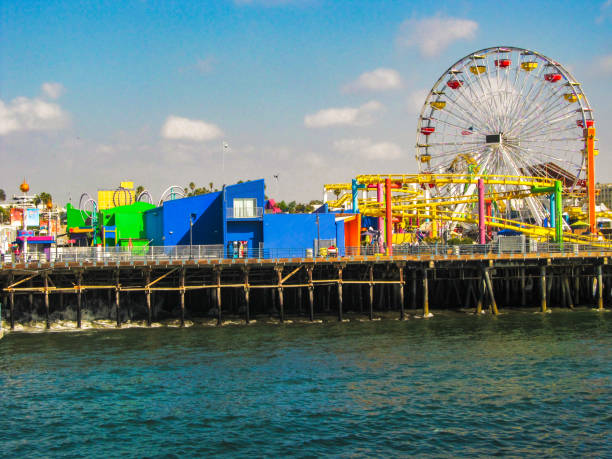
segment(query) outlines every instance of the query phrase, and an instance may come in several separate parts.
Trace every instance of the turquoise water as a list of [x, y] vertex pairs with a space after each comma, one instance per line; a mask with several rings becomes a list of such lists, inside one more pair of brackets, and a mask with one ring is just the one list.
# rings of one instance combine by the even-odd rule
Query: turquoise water
[[12, 333], [0, 341], [0, 450], [3, 457], [49, 456], [114, 457], [122, 455], [141, 457], [224, 456], [436, 456], [610, 456], [612, 448], [612, 313], [580, 311], [548, 314], [513, 313], [494, 318], [445, 313], [426, 320], [270, 325], [112, 330], [57, 333]]

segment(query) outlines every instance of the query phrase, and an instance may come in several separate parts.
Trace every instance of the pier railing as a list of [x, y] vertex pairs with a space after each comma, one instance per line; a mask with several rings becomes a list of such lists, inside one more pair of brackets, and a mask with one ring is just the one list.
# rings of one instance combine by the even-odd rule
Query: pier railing
[[[180, 260], [227, 259], [280, 259], [291, 258], [322, 259], [338, 257], [369, 256], [386, 255], [386, 248], [375, 245], [357, 247], [323, 248], [318, 252], [307, 248], [278, 248], [236, 249], [219, 245], [182, 245], [176, 246], [110, 247], [63, 247], [53, 248], [47, 252], [33, 252], [14, 257], [8, 254], [0, 262], [5, 264], [24, 261], [79, 262], [89, 263], [94, 262], [121, 262], [142, 261], [147, 262]], [[608, 253], [609, 249], [587, 245], [547, 243], [520, 243], [512, 244], [495, 242], [483, 245], [478, 244], [462, 245], [425, 244], [415, 245], [402, 244], [393, 246], [392, 256], [442, 257], [470, 255], [481, 256], [500, 254], [558, 254], [579, 255], [584, 252], [593, 252]]]

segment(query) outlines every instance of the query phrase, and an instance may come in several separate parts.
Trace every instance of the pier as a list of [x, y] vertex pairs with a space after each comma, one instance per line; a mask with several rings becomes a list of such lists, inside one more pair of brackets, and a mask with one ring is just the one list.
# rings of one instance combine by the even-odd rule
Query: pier
[[334, 317], [341, 322], [348, 313], [360, 315], [367, 320], [391, 313], [401, 320], [414, 316], [427, 318], [435, 314], [436, 309], [453, 309], [467, 312], [498, 314], [505, 308], [533, 308], [546, 313], [552, 306], [572, 309], [579, 305], [602, 310], [611, 299], [610, 269], [608, 261], [612, 251], [597, 250], [555, 251], [532, 253], [498, 253], [483, 246], [457, 248], [437, 247], [429, 253], [410, 253], [395, 255], [294, 258], [140, 257], [122, 251], [120, 256], [72, 261], [40, 261], [8, 263], [0, 266], [0, 279], [5, 318], [13, 330], [18, 322], [34, 314], [45, 319], [46, 329], [51, 327], [54, 316], [65, 314], [67, 319], [76, 321], [77, 329], [82, 326], [83, 316], [94, 305], [103, 304], [118, 328], [127, 320], [143, 320], [148, 325], [161, 319], [176, 319], [183, 327], [187, 319], [213, 316], [219, 326], [227, 319], [249, 322], [263, 316], [274, 317], [281, 323], [292, 317], [300, 316], [312, 321], [320, 317]]

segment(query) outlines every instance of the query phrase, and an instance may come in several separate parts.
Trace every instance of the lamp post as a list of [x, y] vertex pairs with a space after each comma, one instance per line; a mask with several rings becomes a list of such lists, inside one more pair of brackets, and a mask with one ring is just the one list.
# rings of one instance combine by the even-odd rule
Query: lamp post
[[319, 214], [317, 213], [316, 217], [317, 235], [317, 247], [316, 249], [318, 253], [316, 254], [317, 258], [320, 254], [320, 229], [319, 218]]
[[189, 258], [191, 261], [192, 257], [192, 253], [193, 239], [192, 235], [193, 231], [193, 222], [196, 217], [196, 214], [191, 212], [189, 221], [190, 225], [190, 231], [189, 229], [190, 238], [190, 254]]

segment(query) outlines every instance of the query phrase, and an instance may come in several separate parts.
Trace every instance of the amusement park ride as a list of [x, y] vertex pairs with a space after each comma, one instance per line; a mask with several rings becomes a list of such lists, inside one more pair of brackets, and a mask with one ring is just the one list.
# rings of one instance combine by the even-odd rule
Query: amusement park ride
[[[327, 202], [330, 209], [350, 209], [364, 216], [377, 217], [380, 229], [385, 229], [388, 250], [400, 240], [400, 234], [407, 235], [403, 240], [416, 240], [416, 234], [425, 232], [433, 242], [443, 231], [447, 234], [471, 232], [477, 235], [477, 242], [484, 244], [491, 239], [491, 229], [520, 233], [537, 240], [596, 245], [612, 245], [598, 234], [597, 217], [610, 216], [596, 213], [595, 196], [594, 158], [597, 154], [593, 112], [581, 86], [565, 67], [537, 52], [513, 47], [493, 47], [474, 52], [454, 63], [438, 79], [426, 97], [417, 122], [416, 157], [419, 175], [359, 175], [349, 183], [325, 185], [325, 191], [335, 191], [338, 199]], [[588, 231], [581, 236], [571, 231], [568, 213], [575, 219], [587, 221]], [[376, 191], [376, 197], [370, 197], [369, 191]]]
[[[119, 236], [116, 226], [108, 226], [104, 224], [100, 224], [101, 211], [110, 208], [117, 208], [123, 206], [130, 206], [136, 203], [146, 203], [154, 208], [154, 202], [152, 194], [148, 190], [144, 190], [135, 196], [131, 188], [126, 188], [123, 184], [131, 184], [131, 182], [122, 182], [122, 185], [113, 190], [103, 191], [104, 195], [99, 194], [97, 200], [92, 197], [89, 193], [83, 193], [80, 198], [78, 210], [80, 213], [80, 220], [84, 224], [73, 227], [69, 227], [69, 231], [71, 235], [86, 235], [92, 245], [100, 243], [104, 246], [108, 237], [114, 235], [116, 243]], [[157, 205], [161, 206], [165, 201], [183, 198], [185, 195], [183, 188], [174, 185], [167, 188], [161, 195]], [[106, 198], [104, 205], [100, 205], [101, 197]]]

